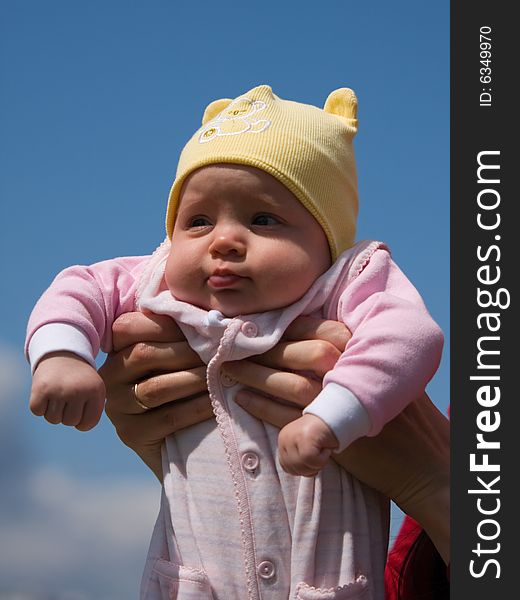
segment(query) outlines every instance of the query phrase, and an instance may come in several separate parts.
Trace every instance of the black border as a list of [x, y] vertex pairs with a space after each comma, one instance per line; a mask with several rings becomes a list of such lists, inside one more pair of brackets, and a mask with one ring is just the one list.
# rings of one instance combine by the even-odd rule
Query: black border
[[[515, 242], [520, 233], [515, 216], [519, 189], [513, 189], [516, 177], [520, 175], [520, 153], [517, 120], [513, 110], [515, 81], [518, 70], [514, 56], [520, 56], [516, 46], [520, 31], [515, 31], [511, 3], [467, 1], [451, 2], [451, 348], [451, 394], [450, 415], [452, 431], [451, 598], [472, 600], [517, 597], [515, 575], [520, 574], [520, 565], [516, 565], [519, 498], [517, 479], [519, 450], [514, 441], [520, 440], [520, 421], [518, 417], [518, 392], [515, 380], [515, 370], [520, 372], [520, 365], [516, 365], [516, 338], [520, 329], [516, 318], [518, 265], [520, 253]], [[490, 462], [500, 465], [500, 472], [479, 473], [470, 471], [470, 454], [476, 453], [480, 462], [483, 451], [476, 449], [477, 415], [484, 409], [477, 401], [477, 390], [487, 382], [470, 381], [471, 375], [498, 374], [500, 378], [501, 401], [491, 410], [500, 413], [500, 426], [495, 432], [484, 434], [488, 440], [500, 441], [500, 449], [488, 451]], [[484, 186], [495, 189], [500, 197], [500, 226], [494, 231], [483, 230], [477, 223], [478, 206], [477, 197]], [[499, 371], [477, 370], [477, 340], [484, 335], [496, 335], [501, 339], [490, 342], [501, 353], [492, 357], [500, 366]], [[495, 292], [501, 287], [509, 291], [511, 300], [508, 308], [484, 309], [477, 304], [477, 287]], [[491, 27], [491, 82], [485, 83], [480, 80], [480, 28]], [[499, 184], [478, 184], [478, 154], [484, 151], [499, 151], [500, 155], [488, 155], [482, 160], [499, 164]], [[492, 311], [500, 313], [500, 329], [493, 334], [477, 327], [478, 314]], [[500, 267], [500, 279], [496, 285], [482, 285], [477, 278], [478, 268], [489, 263], [493, 276]], [[468, 490], [483, 488], [477, 481], [478, 476], [489, 483], [497, 475], [501, 480], [492, 488], [501, 492], [494, 494], [469, 494]], [[480, 540], [477, 530], [480, 522], [485, 518], [495, 519], [499, 527], [488, 522], [480, 531], [491, 536], [500, 526], [500, 533], [495, 540]], [[501, 507], [494, 516], [479, 513], [477, 502], [480, 496], [483, 509], [496, 507], [499, 498]], [[478, 260], [477, 248], [480, 244], [482, 257], [493, 243], [500, 247], [500, 253], [492, 251], [487, 261]], [[477, 555], [474, 551], [479, 540], [483, 548], [495, 550], [500, 542], [500, 549], [494, 553]], [[481, 105], [480, 94], [491, 88], [491, 106]], [[472, 576], [469, 564], [473, 558], [475, 573], [481, 573], [481, 577]], [[495, 563], [485, 564], [487, 559], [496, 559], [500, 566], [500, 574]]]

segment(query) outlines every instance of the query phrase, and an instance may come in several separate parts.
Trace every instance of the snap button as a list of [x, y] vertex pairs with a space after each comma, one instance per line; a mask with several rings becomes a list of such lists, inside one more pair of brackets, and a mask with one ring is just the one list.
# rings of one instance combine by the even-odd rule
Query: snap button
[[275, 568], [273, 563], [269, 561], [262, 561], [258, 566], [257, 570], [260, 577], [264, 579], [270, 579], [274, 577], [275, 573]]
[[246, 322], [241, 326], [241, 330], [244, 335], [251, 338], [256, 336], [258, 333], [258, 328], [255, 323], [251, 322]]
[[259, 458], [257, 454], [253, 452], [245, 452], [242, 457], [242, 464], [246, 470], [252, 472], [258, 467], [259, 463]]
[[220, 379], [223, 386], [226, 387], [232, 387], [237, 383], [236, 380], [227, 374], [221, 371], [220, 375]]

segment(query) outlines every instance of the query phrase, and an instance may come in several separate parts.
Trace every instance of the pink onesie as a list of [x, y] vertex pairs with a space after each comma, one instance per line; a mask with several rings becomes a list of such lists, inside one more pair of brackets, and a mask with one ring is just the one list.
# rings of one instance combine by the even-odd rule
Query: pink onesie
[[343, 448], [362, 435], [375, 435], [410, 402], [419, 397], [438, 366], [442, 349], [442, 333], [429, 315], [418, 293], [391, 259], [387, 248], [379, 242], [361, 242], [341, 255], [296, 304], [263, 314], [226, 318], [216, 311], [207, 311], [175, 300], [165, 286], [163, 275], [170, 244], [166, 241], [152, 256], [117, 259], [88, 267], [72, 267], [60, 273], [35, 307], [28, 326], [27, 349], [33, 366], [46, 353], [61, 350], [74, 351], [92, 363], [99, 350], [110, 351], [112, 322], [121, 314], [139, 308], [174, 317], [190, 344], [207, 364], [208, 386], [216, 418], [169, 436], [163, 450], [164, 489], [161, 510], [153, 535], [141, 588], [141, 599], [186, 598], [233, 600], [278, 600], [284, 598], [303, 600], [382, 599], [387, 529], [387, 502], [330, 461], [315, 479], [293, 477], [283, 472], [276, 459], [277, 429], [253, 418], [232, 401], [240, 386], [220, 375], [220, 364], [265, 352], [278, 342], [288, 325], [299, 315], [308, 314], [345, 322], [353, 335], [334, 369], [325, 376], [323, 390], [305, 411], [317, 414], [331, 426]]

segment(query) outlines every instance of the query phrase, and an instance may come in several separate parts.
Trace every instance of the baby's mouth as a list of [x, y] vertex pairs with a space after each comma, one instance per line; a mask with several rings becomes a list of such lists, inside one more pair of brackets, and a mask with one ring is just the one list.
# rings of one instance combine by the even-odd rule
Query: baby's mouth
[[221, 270], [217, 269], [207, 280], [209, 286], [215, 289], [222, 289], [235, 287], [240, 284], [240, 282], [246, 279], [246, 278], [228, 270]]

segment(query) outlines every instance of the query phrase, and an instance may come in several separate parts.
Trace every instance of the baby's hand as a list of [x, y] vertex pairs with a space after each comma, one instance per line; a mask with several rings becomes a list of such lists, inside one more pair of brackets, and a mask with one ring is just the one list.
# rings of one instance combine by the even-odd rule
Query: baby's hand
[[33, 376], [30, 403], [30, 409], [36, 416], [44, 416], [46, 420], [53, 424], [62, 423], [66, 425], [73, 426], [82, 431], [86, 431], [94, 427], [98, 422], [103, 411], [105, 400], [105, 387], [103, 381], [94, 368], [78, 356], [68, 352], [57, 352], [45, 356], [38, 364]]
[[327, 462], [333, 449], [338, 447], [338, 440], [327, 424], [317, 416], [310, 414], [306, 414], [285, 426], [280, 432], [278, 440], [279, 458], [282, 467], [288, 474], [306, 476], [310, 477], [316, 475]]

